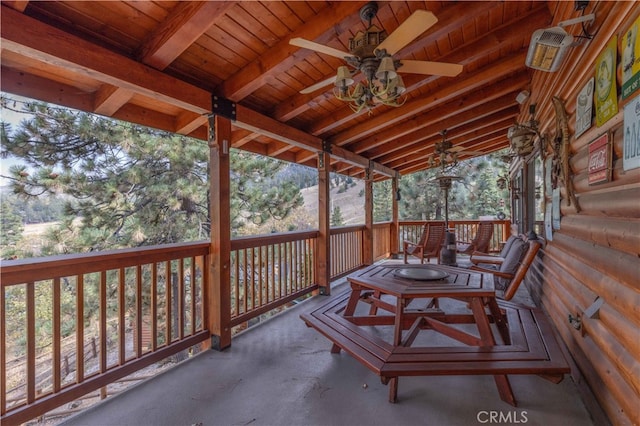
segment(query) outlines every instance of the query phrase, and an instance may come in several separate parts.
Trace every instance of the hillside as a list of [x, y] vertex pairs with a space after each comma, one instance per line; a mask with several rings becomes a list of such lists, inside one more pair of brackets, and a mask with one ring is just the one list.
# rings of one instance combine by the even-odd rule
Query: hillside
[[[338, 187], [330, 189], [330, 201], [331, 199], [330, 213], [338, 205], [340, 208], [344, 223], [346, 225], [364, 224], [365, 219], [364, 208], [364, 196], [359, 195], [364, 192], [364, 181], [354, 180], [355, 186], [349, 187], [347, 191], [340, 193]], [[306, 215], [317, 218], [318, 206], [318, 185], [300, 190], [304, 200], [304, 204], [302, 208], [306, 211]]]

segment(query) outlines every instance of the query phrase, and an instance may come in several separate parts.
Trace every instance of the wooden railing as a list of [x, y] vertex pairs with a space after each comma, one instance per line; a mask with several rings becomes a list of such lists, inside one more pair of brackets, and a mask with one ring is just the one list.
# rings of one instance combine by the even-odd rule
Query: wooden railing
[[[461, 241], [471, 241], [477, 232], [477, 227], [480, 221], [476, 220], [449, 220], [449, 227], [455, 229], [456, 240]], [[399, 225], [399, 247], [402, 248], [402, 240], [417, 242], [419, 239], [426, 221], [402, 221]], [[494, 225], [494, 230], [490, 246], [490, 252], [499, 252], [503, 242], [510, 236], [510, 221], [506, 220], [491, 220]]]
[[[3, 423], [21, 423], [109, 384], [142, 368], [210, 338], [207, 306], [209, 241], [95, 253], [29, 259], [3, 262], [0, 272], [0, 406]], [[230, 327], [238, 326], [317, 290], [317, 248], [318, 230], [233, 239], [231, 243], [230, 295], [231, 319]], [[365, 265], [365, 225], [333, 228], [330, 234], [330, 277], [334, 280]], [[400, 222], [399, 235], [391, 235], [391, 223], [380, 223], [373, 226], [373, 259], [377, 260], [391, 254], [391, 239], [417, 239], [425, 222]], [[495, 251], [508, 234], [509, 221], [495, 221], [496, 229], [492, 246]], [[477, 221], [451, 221], [458, 234], [471, 233]], [[7, 341], [7, 330], [25, 329], [23, 341]]]
[[358, 226], [350, 226], [331, 228], [330, 250], [331, 254], [330, 263], [330, 277], [332, 280], [345, 275], [359, 268], [364, 265], [363, 248], [363, 241], [365, 228], [362, 224]]
[[231, 326], [237, 326], [305, 295], [317, 288], [315, 261], [317, 230], [307, 232], [297, 232], [232, 239], [231, 247]]
[[[186, 243], [115, 251], [19, 260], [4, 262], [1, 269], [0, 314], [0, 408], [3, 422], [19, 424], [117, 380], [138, 370], [210, 338], [207, 329], [206, 293], [208, 276], [205, 269], [210, 245], [206, 243]], [[24, 330], [23, 339], [7, 341], [7, 330]], [[96, 341], [95, 356], [87, 356], [86, 344]], [[42, 379], [42, 372], [50, 369], [49, 380]], [[70, 337], [75, 342], [70, 348], [63, 343]], [[64, 361], [70, 359], [75, 362], [71, 369]], [[14, 361], [25, 359], [24, 363]]]

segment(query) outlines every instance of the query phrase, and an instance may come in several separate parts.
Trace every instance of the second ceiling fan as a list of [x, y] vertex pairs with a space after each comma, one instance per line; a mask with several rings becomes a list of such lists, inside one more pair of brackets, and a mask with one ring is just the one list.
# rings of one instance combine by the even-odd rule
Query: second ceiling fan
[[437, 19], [433, 13], [425, 10], [416, 10], [395, 30], [387, 36], [385, 31], [372, 23], [379, 9], [375, 2], [370, 2], [360, 9], [360, 17], [368, 24], [365, 31], [359, 31], [349, 42], [349, 53], [301, 38], [291, 38], [290, 44], [342, 59], [346, 61], [349, 66], [340, 66], [337, 71], [337, 76], [329, 78], [304, 89], [300, 93], [311, 93], [332, 83], [335, 84], [334, 93], [337, 98], [350, 103], [351, 108], [356, 112], [382, 104], [392, 106], [400, 106], [405, 102], [401, 95], [407, 90], [399, 73], [408, 73], [454, 77], [462, 72], [462, 65], [449, 63], [426, 61], [394, 59], [393, 55], [399, 51], [436, 23]]

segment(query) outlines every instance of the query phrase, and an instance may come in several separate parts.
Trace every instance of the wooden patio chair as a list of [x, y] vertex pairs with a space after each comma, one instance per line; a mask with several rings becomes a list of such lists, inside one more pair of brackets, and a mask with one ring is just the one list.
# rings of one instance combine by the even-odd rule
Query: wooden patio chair
[[469, 268], [473, 270], [490, 273], [494, 275], [494, 284], [497, 290], [503, 290], [502, 299], [507, 300], [512, 299], [525, 276], [537, 253], [541, 246], [540, 241], [534, 240], [524, 241], [520, 239], [515, 239], [502, 263], [496, 269], [492, 269], [490, 264], [487, 268], [474, 265]]
[[469, 242], [461, 241], [457, 241], [456, 246], [457, 252], [463, 254], [471, 254], [475, 251], [484, 252], [488, 252], [489, 246], [490, 245], [494, 227], [492, 222], [486, 222], [484, 221], [479, 223], [475, 237]]
[[403, 243], [404, 263], [408, 263], [407, 256], [412, 255], [419, 258], [421, 263], [424, 263], [425, 257], [428, 262], [430, 258], [435, 257], [439, 264], [439, 254], [444, 241], [445, 230], [445, 226], [444, 222], [430, 222], [425, 225], [419, 241], [416, 243], [405, 240]]

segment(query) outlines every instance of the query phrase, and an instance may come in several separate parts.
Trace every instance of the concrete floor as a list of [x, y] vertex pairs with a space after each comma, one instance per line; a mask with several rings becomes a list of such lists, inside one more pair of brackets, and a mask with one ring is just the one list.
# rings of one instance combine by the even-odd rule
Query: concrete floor
[[[64, 425], [351, 425], [439, 425], [516, 424], [555, 426], [584, 426], [594, 424], [580, 398], [569, 375], [558, 385], [536, 376], [509, 376], [519, 406], [515, 408], [501, 401], [492, 376], [453, 376], [400, 378], [397, 404], [387, 403], [388, 387], [382, 384], [377, 376], [344, 352], [336, 355], [330, 353], [331, 342], [299, 320], [300, 313], [311, 311], [327, 298], [319, 295], [270, 320], [252, 328], [233, 339], [232, 347], [224, 352], [207, 351], [170, 370], [67, 420]], [[334, 296], [346, 290], [344, 282], [332, 289]], [[519, 292], [520, 301], [526, 301], [527, 293]]]

